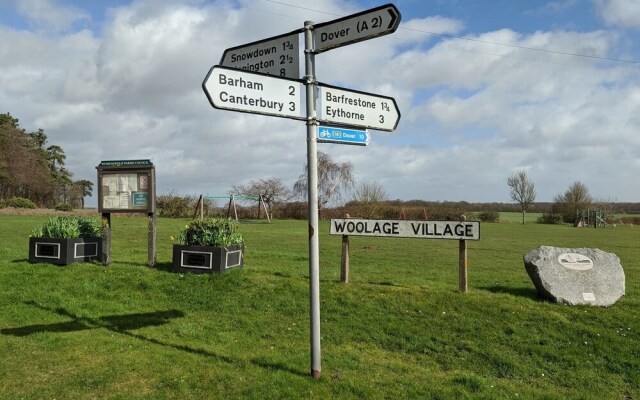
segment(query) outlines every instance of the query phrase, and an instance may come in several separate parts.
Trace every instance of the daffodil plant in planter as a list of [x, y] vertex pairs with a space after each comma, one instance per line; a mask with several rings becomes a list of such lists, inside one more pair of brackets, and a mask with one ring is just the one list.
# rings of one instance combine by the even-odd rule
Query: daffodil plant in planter
[[177, 239], [178, 244], [173, 244], [173, 256], [172, 271], [177, 272], [214, 273], [223, 273], [229, 269], [240, 268], [244, 265], [244, 241], [237, 222], [231, 219], [208, 218], [201, 220], [193, 220], [182, 229]]
[[44, 262], [59, 265], [67, 265], [74, 262], [100, 261], [102, 257], [102, 242], [100, 236], [100, 224], [98, 218], [68, 217], [54, 217], [32, 231], [29, 242], [29, 261], [33, 263]]

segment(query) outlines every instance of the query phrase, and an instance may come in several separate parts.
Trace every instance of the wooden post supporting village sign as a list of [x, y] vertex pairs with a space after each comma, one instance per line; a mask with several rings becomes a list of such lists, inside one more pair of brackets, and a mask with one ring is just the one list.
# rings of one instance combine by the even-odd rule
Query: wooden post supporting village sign
[[[356, 236], [390, 237], [405, 238], [440, 239], [459, 240], [459, 290], [467, 293], [467, 240], [480, 240], [480, 223], [476, 221], [423, 221], [389, 220], [345, 219], [331, 219], [330, 235]], [[341, 273], [342, 282], [348, 281], [347, 273]], [[346, 265], [348, 270], [348, 263], [343, 260], [341, 265]], [[346, 251], [348, 255], [348, 247]]]

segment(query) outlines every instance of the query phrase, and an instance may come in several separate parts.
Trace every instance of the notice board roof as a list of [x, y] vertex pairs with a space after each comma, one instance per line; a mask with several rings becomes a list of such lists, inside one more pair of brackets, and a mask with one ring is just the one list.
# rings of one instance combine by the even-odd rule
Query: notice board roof
[[143, 159], [141, 160], [117, 160], [101, 161], [99, 165], [96, 167], [97, 169], [114, 168], [153, 168], [154, 166], [152, 162], [148, 159]]

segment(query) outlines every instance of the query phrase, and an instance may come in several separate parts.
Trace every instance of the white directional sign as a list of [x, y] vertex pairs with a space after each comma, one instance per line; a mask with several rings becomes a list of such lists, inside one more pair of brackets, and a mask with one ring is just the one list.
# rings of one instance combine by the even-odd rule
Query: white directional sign
[[287, 79], [218, 66], [214, 66], [210, 70], [202, 85], [211, 105], [215, 108], [304, 120], [307, 118], [303, 115], [301, 106], [302, 92], [302, 85], [301, 80]]
[[335, 235], [373, 236], [388, 237], [435, 239], [470, 240], [480, 240], [480, 223], [477, 221], [423, 221], [387, 220], [344, 219], [331, 219], [330, 234]]
[[319, 96], [321, 105], [318, 120], [331, 124], [367, 128], [385, 131], [394, 131], [400, 119], [400, 112], [395, 101], [392, 97], [383, 96], [341, 88], [319, 83]]
[[392, 4], [388, 4], [379, 7], [331, 21], [314, 25], [315, 45], [315, 52], [318, 53], [338, 47], [392, 33], [398, 28], [401, 17], [400, 13], [396, 7]]
[[299, 33], [302, 31], [296, 31], [286, 34], [277, 36], [231, 48], [225, 50], [220, 61], [220, 65], [232, 68], [272, 75], [282, 77], [294, 78], [296, 79], [300, 78], [299, 61], [300, 48], [299, 47]]

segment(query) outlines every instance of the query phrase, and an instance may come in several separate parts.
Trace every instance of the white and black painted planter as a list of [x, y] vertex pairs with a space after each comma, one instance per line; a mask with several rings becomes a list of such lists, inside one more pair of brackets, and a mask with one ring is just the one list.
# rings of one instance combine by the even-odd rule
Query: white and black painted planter
[[244, 261], [244, 244], [232, 245], [226, 247], [183, 245], [173, 245], [173, 255], [172, 272], [210, 273], [223, 273], [231, 269], [235, 269], [242, 268]]
[[77, 262], [101, 261], [102, 257], [102, 240], [100, 237], [84, 238], [70, 238], [66, 239], [40, 238], [31, 237], [29, 241], [29, 262], [34, 263], [49, 263], [59, 265], [66, 265]]

